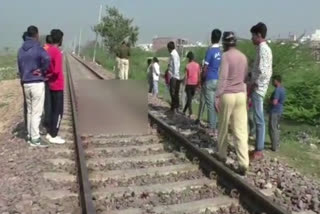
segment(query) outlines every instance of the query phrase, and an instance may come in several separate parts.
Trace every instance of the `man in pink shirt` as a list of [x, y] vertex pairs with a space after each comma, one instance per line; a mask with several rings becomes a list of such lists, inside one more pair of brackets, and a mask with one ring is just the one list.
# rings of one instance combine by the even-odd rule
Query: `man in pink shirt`
[[46, 137], [49, 142], [55, 144], [64, 144], [65, 140], [58, 136], [58, 133], [60, 126], [63, 114], [64, 90], [64, 85], [63, 62], [63, 56], [61, 50], [58, 48], [62, 45], [63, 37], [63, 33], [60, 29], [55, 29], [51, 31], [51, 35], [53, 44], [49, 44], [48, 50], [47, 51], [49, 55], [51, 60], [47, 76], [49, 84], [51, 99], [51, 118], [48, 133]]
[[187, 55], [189, 62], [186, 67], [186, 73], [185, 82], [186, 86], [185, 89], [187, 96], [187, 102], [184, 108], [183, 113], [185, 114], [187, 110], [188, 108], [189, 110], [189, 116], [193, 115], [192, 114], [192, 101], [193, 97], [195, 94], [196, 88], [197, 88], [199, 84], [200, 74], [200, 65], [194, 61], [194, 54], [191, 52], [190, 51]]

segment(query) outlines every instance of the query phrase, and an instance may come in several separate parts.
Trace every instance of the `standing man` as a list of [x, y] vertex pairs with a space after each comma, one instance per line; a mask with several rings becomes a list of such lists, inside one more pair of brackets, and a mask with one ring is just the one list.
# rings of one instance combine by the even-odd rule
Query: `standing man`
[[63, 62], [63, 56], [61, 50], [58, 48], [62, 45], [63, 37], [63, 33], [60, 29], [55, 29], [51, 31], [52, 44], [49, 44], [48, 52], [50, 56], [51, 60], [50, 66], [48, 70], [48, 81], [50, 90], [51, 100], [51, 112], [50, 117], [51, 115], [49, 131], [46, 137], [49, 142], [55, 144], [64, 144], [65, 140], [58, 136], [58, 134], [63, 114], [64, 96], [64, 85]]
[[128, 80], [129, 66], [130, 48], [126, 42], [124, 41], [121, 46], [119, 50], [118, 57], [119, 55], [120, 63], [120, 79], [123, 80]]
[[266, 94], [272, 73], [272, 52], [266, 41], [267, 30], [267, 26], [261, 22], [251, 28], [252, 37], [252, 41], [256, 47], [256, 56], [252, 73], [251, 87], [252, 95], [252, 102], [255, 119], [256, 127], [256, 135], [255, 150], [252, 154], [251, 158], [254, 160], [259, 160], [263, 158], [263, 154], [265, 139], [265, 124], [263, 104], [263, 100]]
[[168, 72], [171, 78], [170, 79], [170, 87], [171, 105], [171, 109], [172, 113], [176, 114], [179, 107], [179, 101], [180, 81], [180, 71], [179, 73], [180, 67], [180, 57], [178, 53], [175, 48], [175, 45], [173, 41], [172, 41], [167, 44], [167, 47], [170, 54], [170, 57], [168, 67]]
[[[21, 78], [20, 81], [20, 83], [22, 88], [23, 96], [23, 101], [24, 117], [25, 132], [26, 134], [28, 133], [27, 128], [28, 124], [27, 126], [27, 106], [25, 94], [23, 86], [23, 82]], [[25, 42], [28, 35], [28, 32], [24, 32], [22, 37], [23, 41], [24, 42]]]
[[208, 109], [208, 119], [210, 132], [213, 136], [216, 141], [218, 136], [217, 127], [217, 114], [215, 110], [214, 104], [214, 100], [217, 86], [219, 77], [219, 71], [221, 62], [221, 58], [222, 54], [220, 49], [219, 42], [221, 38], [221, 32], [219, 29], [215, 29], [212, 31], [211, 38], [212, 46], [208, 50], [205, 57], [205, 64], [204, 68], [205, 82], [204, 86], [205, 88], [205, 95], [206, 105]]
[[[45, 128], [46, 129], [41, 131], [43, 132], [40, 134], [44, 135], [47, 134], [49, 129], [50, 129], [51, 111], [51, 98], [49, 85], [47, 76], [45, 79], [45, 94], [44, 109], [43, 124], [43, 128]], [[48, 48], [49, 50], [51, 43], [52, 45], [52, 39], [51, 35], [47, 35], [46, 38], [46, 43], [43, 48], [48, 52]]]
[[285, 90], [283, 86], [282, 85], [282, 79], [280, 75], [276, 75], [272, 78], [273, 80], [273, 84], [275, 88], [275, 89], [271, 96], [270, 102], [271, 106], [269, 120], [269, 133], [272, 145], [272, 149], [273, 151], [277, 151], [280, 145], [280, 121], [283, 111], [283, 107], [285, 100]]
[[186, 85], [185, 89], [187, 96], [187, 101], [183, 110], [184, 115], [185, 114], [187, 110], [188, 108], [189, 110], [189, 117], [191, 117], [192, 113], [192, 100], [195, 94], [197, 88], [199, 84], [200, 75], [200, 71], [201, 69], [199, 64], [194, 61], [195, 56], [194, 55], [192, 51], [188, 52], [187, 57], [189, 62], [186, 67], [186, 71], [185, 84]]
[[50, 59], [48, 55], [45, 51], [40, 45], [39, 40], [39, 35], [38, 28], [34, 26], [30, 26], [27, 30], [27, 35], [23, 44], [18, 53], [18, 66], [22, 84], [23, 84], [24, 92], [27, 105], [27, 120], [28, 142], [31, 146], [47, 147], [47, 144], [41, 141], [39, 128], [42, 114], [43, 110], [45, 94], [45, 87], [44, 83], [45, 77], [45, 73], [48, 68], [50, 61]]
[[228, 140], [228, 134], [229, 126], [231, 123], [232, 132], [235, 137], [235, 148], [239, 164], [239, 173], [244, 176], [249, 166], [248, 143], [247, 103], [246, 84], [245, 80], [247, 76], [248, 65], [246, 56], [236, 48], [237, 40], [233, 32], [224, 32], [223, 37], [223, 44], [225, 53], [223, 54], [220, 75], [215, 100], [215, 107], [219, 113], [219, 128], [218, 151], [218, 158], [225, 161], [227, 157], [227, 151], [229, 143]]

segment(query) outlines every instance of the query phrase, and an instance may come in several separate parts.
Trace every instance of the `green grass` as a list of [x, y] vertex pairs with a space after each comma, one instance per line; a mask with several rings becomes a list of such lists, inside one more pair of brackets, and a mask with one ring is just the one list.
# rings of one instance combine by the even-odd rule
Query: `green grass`
[[18, 77], [17, 74], [18, 70], [17, 72], [16, 59], [17, 61], [16, 56], [12, 55], [0, 55], [0, 81], [2, 80], [6, 80], [15, 79]]
[[[279, 152], [268, 152], [268, 156], [282, 160], [289, 164], [291, 166], [295, 168], [300, 172], [310, 176], [316, 177], [318, 180], [320, 177], [320, 170], [319, 166], [320, 158], [320, 149], [313, 150], [308, 143], [307, 144], [300, 142], [298, 138], [297, 139], [297, 134], [303, 132], [308, 133], [311, 138], [311, 143], [314, 143], [319, 149], [320, 147], [319, 141], [320, 133], [317, 127], [304, 124], [293, 123], [289, 121], [283, 121], [281, 127], [281, 144]], [[265, 141], [270, 142], [268, 134]], [[266, 143], [266, 147], [270, 147], [271, 145], [270, 143]]]

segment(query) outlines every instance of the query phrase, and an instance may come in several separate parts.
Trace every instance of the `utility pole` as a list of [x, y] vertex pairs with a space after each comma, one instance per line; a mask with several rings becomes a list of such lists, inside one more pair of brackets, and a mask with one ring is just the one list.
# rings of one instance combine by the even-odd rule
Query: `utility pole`
[[76, 54], [76, 49], [77, 39], [76, 36], [73, 40], [73, 45], [72, 50], [73, 48], [73, 54]]
[[[96, 48], [97, 50], [98, 40], [98, 34], [96, 31], [96, 38], [93, 57], [93, 62], [97, 61], [96, 60], [96, 50], [97, 52]], [[98, 24], [102, 23], [101, 22], [102, 10], [102, 7], [104, 6], [100, 5], [99, 15], [98, 20]]]
[[81, 49], [80, 51], [81, 47], [81, 39], [82, 33], [82, 29], [80, 29], [79, 41], [78, 54], [79, 58], [80, 57], [80, 53]]

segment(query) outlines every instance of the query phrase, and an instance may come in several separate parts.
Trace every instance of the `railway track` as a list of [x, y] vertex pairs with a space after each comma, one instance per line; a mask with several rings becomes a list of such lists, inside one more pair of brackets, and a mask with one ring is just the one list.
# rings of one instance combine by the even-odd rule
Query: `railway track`
[[[63, 152], [61, 148], [56, 150], [60, 158], [55, 158], [56, 163], [66, 171], [58, 174], [51, 174], [48, 178], [54, 179], [58, 182], [78, 183], [79, 187], [80, 202], [82, 213], [134, 214], [143, 213], [193, 214], [198, 213], [250, 213], [261, 213], [280, 214], [289, 213], [248, 184], [241, 178], [211, 156], [197, 148], [191, 141], [176, 131], [157, 116], [155, 111], [149, 111], [150, 128], [148, 134], [142, 135], [127, 135], [119, 136], [97, 135], [82, 135], [78, 132], [77, 107], [77, 89], [76, 81], [82, 79], [104, 79], [107, 78], [97, 72], [89, 65], [75, 57], [68, 55], [66, 59], [68, 79], [68, 87], [70, 94], [67, 111], [73, 115], [72, 120], [66, 121], [62, 128], [68, 135], [67, 143], [75, 150], [75, 154]], [[74, 197], [75, 191], [70, 191], [70, 196]], [[74, 139], [75, 146], [71, 146]]]

